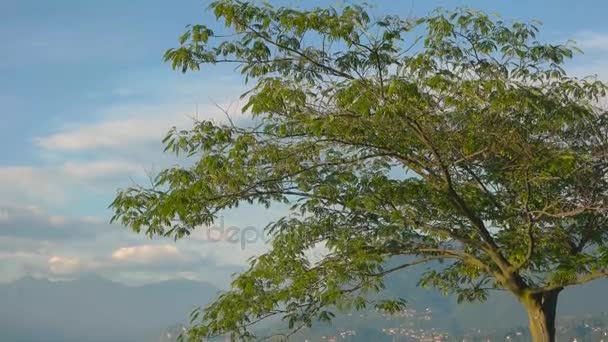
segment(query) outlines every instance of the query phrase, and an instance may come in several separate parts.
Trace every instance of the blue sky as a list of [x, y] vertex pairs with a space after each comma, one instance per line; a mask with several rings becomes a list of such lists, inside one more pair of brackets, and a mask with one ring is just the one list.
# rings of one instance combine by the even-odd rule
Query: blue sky
[[[204, 243], [196, 239], [174, 245], [170, 241], [148, 240], [106, 223], [110, 214], [107, 208], [117, 188], [145, 179], [146, 172], [153, 172], [176, 161], [161, 153], [160, 139], [172, 124], [187, 128], [197, 103], [201, 117], [218, 117], [217, 104], [238, 112], [238, 95], [246, 89], [241, 78], [228, 67], [205, 69], [201, 72], [182, 75], [161, 61], [164, 50], [174, 46], [185, 25], [192, 23], [213, 23], [213, 16], [203, 10], [209, 1], [195, 0], [162, 1], [158, 0], [1, 0], [0, 6], [0, 190], [0, 281], [7, 281], [28, 274], [47, 277], [66, 277], [83, 272], [95, 272], [126, 282], [142, 282], [177, 277], [222, 281], [248, 257], [265, 249], [260, 242], [236, 253], [233, 245]], [[599, 0], [572, 1], [373, 1], [375, 14], [423, 15], [437, 6], [448, 8], [467, 6], [500, 13], [507, 19], [528, 20], [537, 19], [543, 22], [541, 39], [547, 41], [577, 40], [586, 53], [568, 65], [574, 74], [598, 74], [605, 80], [608, 75], [608, 2]], [[278, 209], [267, 211], [253, 208], [226, 213], [226, 223], [236, 225], [253, 224], [259, 227], [282, 212]], [[300, 6], [327, 5], [328, 1], [269, 1]], [[173, 261], [172, 267], [157, 264], [160, 259]]]

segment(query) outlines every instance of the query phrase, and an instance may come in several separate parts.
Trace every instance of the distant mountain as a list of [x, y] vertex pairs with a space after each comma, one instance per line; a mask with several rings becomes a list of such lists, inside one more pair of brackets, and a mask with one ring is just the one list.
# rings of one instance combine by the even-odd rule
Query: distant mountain
[[[482, 303], [464, 303], [458, 304], [456, 298], [452, 296], [445, 297], [437, 289], [416, 287], [417, 280], [427, 267], [422, 266], [389, 275], [386, 280], [386, 289], [378, 297], [387, 298], [401, 297], [408, 301], [408, 311], [412, 309], [415, 315], [386, 317], [372, 309], [343, 315], [338, 313], [332, 325], [318, 324], [309, 329], [305, 329], [293, 341], [312, 341], [321, 340], [323, 336], [337, 336], [341, 332], [356, 331], [358, 335], [349, 337], [348, 341], [394, 341], [388, 332], [391, 328], [406, 327], [413, 330], [412, 334], [420, 336], [422, 331], [429, 332], [435, 331], [447, 333], [452, 336], [462, 336], [474, 332], [479, 335], [496, 336], [507, 333], [518, 327], [527, 327], [527, 314], [515, 297], [505, 291], [492, 291], [487, 301]], [[593, 282], [564, 290], [560, 295], [558, 309], [558, 322], [575, 317], [604, 317], [608, 310], [608, 280], [598, 280]]]
[[177, 323], [187, 322], [188, 315], [194, 306], [207, 304], [217, 294], [218, 289], [209, 284], [186, 280], [175, 280], [134, 287], [124, 285], [96, 276], [87, 276], [71, 281], [50, 281], [26, 277], [9, 284], [0, 285], [0, 340], [17, 342], [44, 341], [50, 342], [93, 341], [115, 342], [122, 341], [155, 341], [167, 327]]
[[[206, 304], [214, 298], [219, 290], [210, 284], [186, 280], [173, 280], [135, 287], [128, 286], [96, 276], [88, 276], [71, 281], [50, 281], [27, 277], [9, 284], [0, 285], [0, 341], [29, 342], [37, 341], [56, 342], [90, 341], [94, 342], [145, 341], [165, 341], [169, 331], [174, 336], [176, 327], [188, 321], [188, 316], [194, 306]], [[388, 319], [372, 310], [342, 315], [338, 314], [332, 326], [317, 324], [310, 330], [303, 331], [296, 339], [315, 341], [317, 337], [334, 335], [339, 331], [358, 330], [358, 336], [349, 340], [362, 341], [371, 339], [381, 341], [389, 337], [381, 330], [403, 325], [414, 326], [418, 329], [434, 329], [456, 335], [478, 330], [489, 333], [508, 331], [516, 327], [526, 325], [527, 317], [519, 303], [507, 293], [498, 291], [492, 294], [486, 303], [466, 304], [457, 304], [455, 298], [442, 296], [437, 290], [415, 287], [423, 268], [392, 274], [386, 281], [387, 288], [381, 297], [404, 297], [409, 303], [409, 308], [418, 311], [420, 319], [397, 317]], [[602, 280], [564, 291], [560, 297], [558, 312], [559, 317], [587, 315], [595, 315], [608, 311], [608, 280]], [[260, 327], [267, 332], [275, 332], [282, 329], [274, 322]], [[428, 310], [431, 319], [426, 320]]]
[[[527, 326], [527, 314], [515, 297], [504, 291], [492, 291], [487, 301], [482, 303], [464, 303], [458, 304], [456, 298], [452, 296], [445, 297], [437, 289], [427, 289], [416, 286], [418, 279], [428, 267], [423, 266], [410, 269], [404, 272], [397, 272], [388, 276], [385, 283], [386, 289], [378, 295], [382, 298], [404, 298], [408, 303], [408, 314], [389, 317], [370, 308], [359, 312], [342, 313], [336, 312], [336, 316], [331, 325], [318, 323], [310, 329], [304, 329], [290, 340], [297, 341], [315, 341], [326, 340], [331, 336], [345, 335], [349, 332], [356, 332], [355, 336], [348, 336], [347, 341], [395, 341], [388, 332], [392, 329], [401, 328], [412, 329], [412, 335], [420, 336], [423, 331], [427, 333], [438, 332], [447, 333], [451, 336], [463, 336], [473, 332], [478, 336], [503, 336], [517, 328]], [[608, 280], [598, 280], [588, 284], [566, 289], [560, 295], [558, 310], [558, 319], [563, 320], [573, 317], [602, 316], [608, 312], [608, 302], [606, 295], [608, 291]], [[264, 327], [262, 337], [279, 332], [287, 332], [285, 325], [277, 323], [270, 327]], [[430, 268], [439, 267], [435, 265]]]
[[[528, 321], [526, 311], [513, 295], [504, 291], [490, 291], [490, 296], [486, 302], [480, 303], [464, 303], [458, 304], [454, 296], [445, 297], [435, 288], [426, 289], [415, 286], [420, 276], [426, 269], [424, 266], [404, 272], [397, 272], [387, 277], [387, 295], [404, 298], [409, 302], [411, 307], [419, 309], [430, 308], [433, 312], [433, 326], [445, 328], [453, 333], [456, 332], [460, 333], [470, 329], [479, 329], [490, 328], [498, 330], [509, 329], [521, 325], [526, 326]], [[604, 279], [564, 290], [559, 296], [558, 309], [558, 316], [563, 317], [572, 315], [576, 316], [589, 314], [594, 315], [608, 312], [608, 300], [605, 296], [608, 292], [608, 280]]]

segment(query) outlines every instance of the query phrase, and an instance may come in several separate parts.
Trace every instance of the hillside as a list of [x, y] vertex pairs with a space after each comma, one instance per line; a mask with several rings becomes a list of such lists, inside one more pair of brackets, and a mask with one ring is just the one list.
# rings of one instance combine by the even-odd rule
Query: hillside
[[207, 303], [216, 293], [217, 289], [209, 284], [183, 280], [167, 281], [143, 286], [131, 287], [95, 276], [89, 276], [72, 281], [54, 282], [29, 278], [25, 278], [0, 287], [0, 340], [17, 342], [38, 341], [58, 342], [83, 341], [149, 341], [156, 337], [170, 325], [186, 321], [189, 313], [194, 305]]
[[[407, 272], [395, 273], [387, 277], [386, 288], [380, 297], [404, 297], [408, 302], [409, 308], [400, 315], [390, 317], [371, 309], [360, 312], [338, 313], [332, 325], [318, 324], [311, 329], [304, 330], [297, 335], [297, 340], [321, 341], [322, 336], [347, 336], [349, 332], [356, 332], [356, 336], [350, 336], [349, 341], [383, 340], [392, 341], [388, 330], [399, 328], [409, 330], [409, 335], [420, 335], [423, 331], [427, 333], [447, 333], [451, 336], [464, 336], [474, 332], [475, 336], [488, 336], [505, 335], [522, 326], [527, 331], [527, 314], [513, 296], [503, 291], [494, 291], [485, 303], [457, 303], [456, 298], [450, 296], [444, 297], [438, 290], [421, 288], [416, 286], [419, 275], [425, 271], [424, 266]], [[567, 319], [571, 321], [572, 317], [603, 316], [608, 310], [608, 302], [605, 295], [608, 290], [608, 280], [602, 280], [565, 290], [560, 296], [558, 311], [559, 320]], [[275, 326], [273, 331], [284, 331]], [[270, 334], [269, 329], [264, 334]]]
[[[216, 294], [218, 289], [208, 284], [185, 280], [175, 280], [135, 287], [128, 286], [95, 276], [88, 276], [76, 280], [55, 282], [28, 277], [0, 287], [0, 340], [20, 342], [39, 341], [57, 342], [62, 341], [158, 341], [169, 329], [187, 321], [189, 313], [194, 305], [208, 303]], [[387, 317], [373, 310], [338, 314], [333, 325], [317, 325], [311, 330], [302, 331], [297, 340], [308, 338], [312, 341], [323, 336], [332, 336], [356, 330], [360, 341], [370, 338], [381, 340], [389, 337], [382, 329], [386, 330], [401, 326], [418, 331], [440, 331], [459, 336], [471, 331], [479, 331], [490, 334], [507, 332], [526, 323], [525, 313], [510, 295], [500, 292], [493, 293], [487, 303], [467, 304], [457, 304], [455, 298], [443, 297], [437, 290], [415, 287], [418, 276], [424, 269], [420, 269], [393, 275], [387, 279], [387, 289], [383, 296], [398, 296], [406, 298], [409, 303], [409, 312], [399, 317]], [[608, 289], [608, 281], [599, 281], [563, 292], [559, 309], [559, 317], [595, 315], [608, 311], [605, 294]], [[279, 331], [276, 322], [264, 330], [268, 333]]]

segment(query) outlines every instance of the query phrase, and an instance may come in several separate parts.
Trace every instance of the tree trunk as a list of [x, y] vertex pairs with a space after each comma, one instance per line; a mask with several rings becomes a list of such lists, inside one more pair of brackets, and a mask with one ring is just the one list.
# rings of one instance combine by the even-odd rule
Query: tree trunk
[[521, 299], [527, 309], [529, 320], [529, 327], [532, 342], [555, 342], [555, 322], [558, 296], [561, 289], [539, 293], [528, 294]]

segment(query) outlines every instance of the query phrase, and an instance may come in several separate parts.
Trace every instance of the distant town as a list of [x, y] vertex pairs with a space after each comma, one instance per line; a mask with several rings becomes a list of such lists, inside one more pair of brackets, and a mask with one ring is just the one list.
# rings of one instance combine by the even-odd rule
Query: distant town
[[[331, 326], [336, 330], [319, 332], [314, 327], [309, 331], [298, 332], [287, 341], [312, 342], [368, 341], [372, 338], [377, 341], [404, 342], [494, 342], [502, 341], [509, 342], [525, 342], [530, 341], [528, 328], [524, 326], [501, 332], [492, 331], [492, 327], [487, 327], [476, 329], [471, 329], [463, 334], [452, 334], [437, 328], [424, 327], [433, 324], [433, 311], [429, 308], [418, 310], [409, 308], [394, 314], [376, 311], [349, 313], [344, 316], [349, 318], [364, 321], [368, 318], [373, 324], [367, 326], [363, 329], [342, 329], [338, 323]], [[564, 342], [608, 342], [608, 313], [599, 315], [591, 315], [583, 318], [579, 317], [565, 317], [559, 320], [556, 328], [557, 332], [557, 341]], [[166, 342], [175, 341], [179, 333], [185, 329], [176, 327], [160, 338], [158, 342]], [[282, 335], [277, 335], [267, 340], [274, 342], [279, 342], [288, 340]], [[231, 341], [228, 337], [213, 339], [208, 341]], [[380, 328], [381, 323], [387, 323], [384, 327]], [[370, 332], [370, 326], [377, 327]]]

